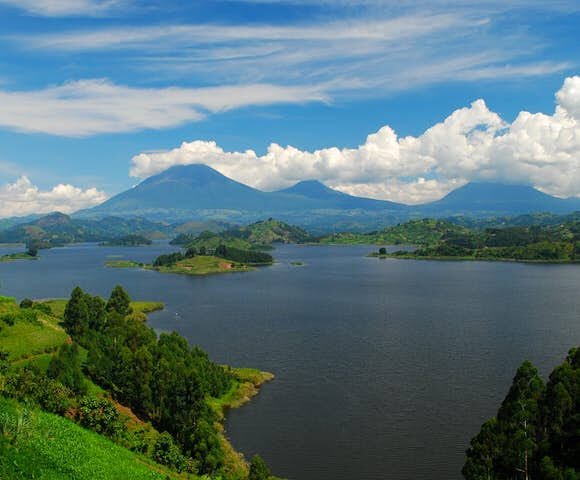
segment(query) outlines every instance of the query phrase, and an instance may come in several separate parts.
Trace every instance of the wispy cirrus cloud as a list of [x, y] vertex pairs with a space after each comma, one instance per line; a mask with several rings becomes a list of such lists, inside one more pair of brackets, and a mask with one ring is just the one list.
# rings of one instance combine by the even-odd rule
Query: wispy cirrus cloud
[[4, 5], [20, 9], [34, 15], [53, 17], [80, 16], [99, 16], [110, 12], [118, 8], [125, 3], [123, 0], [0, 0], [0, 6]]
[[11, 130], [77, 137], [106, 133], [129, 132], [144, 129], [163, 129], [202, 119], [205, 115], [251, 105], [265, 105], [277, 103], [299, 103], [311, 101], [323, 101], [327, 98], [320, 87], [289, 87], [264, 84], [255, 84], [199, 88], [133, 88], [113, 83], [105, 79], [90, 79], [32, 91], [14, 91], [0, 90], [0, 125]]
[[364, 16], [355, 20], [314, 21], [289, 25], [269, 24], [191, 24], [107, 28], [68, 31], [56, 33], [4, 37], [4, 41], [10, 42], [27, 51], [91, 55], [114, 54], [125, 59], [124, 68], [145, 71], [159, 79], [188, 79], [213, 84], [265, 83], [302, 85], [323, 84], [329, 93], [380, 96], [394, 91], [451, 80], [467, 82], [489, 78], [516, 78], [545, 75], [563, 71], [570, 67], [570, 62], [539, 60], [529, 56], [542, 48], [541, 40], [523, 31], [496, 31], [491, 18], [479, 11], [439, 11], [427, 9], [423, 12], [414, 11], [385, 18]]

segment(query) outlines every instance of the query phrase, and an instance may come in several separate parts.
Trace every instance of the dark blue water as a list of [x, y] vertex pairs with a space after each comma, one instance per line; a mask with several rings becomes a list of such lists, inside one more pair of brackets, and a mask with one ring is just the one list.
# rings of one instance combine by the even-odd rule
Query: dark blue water
[[[261, 368], [277, 375], [249, 405], [229, 413], [226, 429], [236, 448], [249, 455], [259, 451], [279, 476], [303, 480], [402, 479], [459, 480], [465, 447], [482, 422], [495, 412], [520, 361], [532, 359], [545, 376], [561, 360], [571, 346], [580, 344], [580, 265], [535, 265], [504, 263], [440, 262], [371, 259], [363, 256], [375, 247], [325, 247], [283, 246], [274, 253], [280, 263], [254, 272], [204, 277], [165, 275], [150, 271], [103, 268], [107, 256], [118, 255], [145, 262], [173, 248], [158, 243], [151, 247], [124, 248], [81, 245], [41, 252], [42, 259], [0, 264], [0, 293], [22, 297], [64, 297], [77, 284], [94, 293], [106, 295], [117, 282], [126, 286], [133, 298], [165, 301], [166, 310], [149, 316], [151, 324], [162, 331], [175, 329], [202, 347], [218, 362]], [[305, 261], [304, 267], [291, 266], [290, 261]]]

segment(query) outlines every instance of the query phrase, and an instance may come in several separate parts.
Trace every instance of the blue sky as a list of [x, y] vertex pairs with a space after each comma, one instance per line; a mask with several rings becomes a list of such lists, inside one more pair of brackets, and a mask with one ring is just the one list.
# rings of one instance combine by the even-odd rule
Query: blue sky
[[205, 162], [236, 179], [263, 189], [282, 188], [302, 179], [316, 178], [349, 193], [414, 203], [431, 200], [470, 180], [489, 180], [530, 184], [558, 196], [580, 195], [580, 27], [579, 1], [488, 1], [276, 0], [183, 2], [123, 0], [0, 0], [0, 201], [0, 216], [61, 208], [70, 210], [95, 203], [172, 164]]

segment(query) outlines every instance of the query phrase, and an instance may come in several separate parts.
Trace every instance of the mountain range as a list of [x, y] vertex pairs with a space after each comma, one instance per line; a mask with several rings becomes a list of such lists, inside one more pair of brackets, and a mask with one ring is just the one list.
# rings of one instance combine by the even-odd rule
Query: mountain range
[[411, 218], [426, 217], [445, 217], [461, 215], [478, 217], [516, 215], [541, 211], [564, 213], [580, 209], [580, 198], [560, 199], [541, 192], [529, 186], [509, 185], [494, 183], [470, 183], [451, 192], [443, 198], [435, 202], [411, 206], [388, 201], [357, 197], [334, 190], [316, 180], [302, 181], [289, 188], [272, 192], [265, 192], [235, 181], [202, 163], [182, 166], [175, 166], [148, 178], [132, 188], [112, 197], [100, 205], [74, 214], [75, 218], [98, 218], [110, 216], [127, 217], [141, 216], [153, 221], [175, 222], [209, 220], [237, 223], [247, 223], [272, 216], [314, 231], [333, 230], [361, 230], [386, 226]]

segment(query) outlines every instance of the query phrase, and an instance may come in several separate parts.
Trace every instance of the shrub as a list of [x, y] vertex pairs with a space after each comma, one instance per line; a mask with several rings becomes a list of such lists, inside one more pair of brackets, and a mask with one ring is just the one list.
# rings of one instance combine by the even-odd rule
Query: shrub
[[109, 400], [101, 397], [87, 396], [82, 399], [79, 406], [79, 410], [77, 415], [79, 423], [85, 427], [111, 438], [118, 438], [125, 432], [126, 427], [122, 421], [120, 414], [113, 403]]
[[20, 308], [23, 309], [32, 308], [33, 306], [33, 301], [27, 297], [20, 302]]

